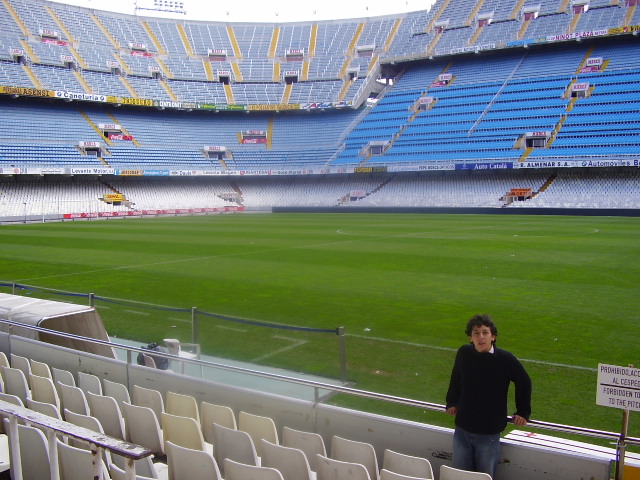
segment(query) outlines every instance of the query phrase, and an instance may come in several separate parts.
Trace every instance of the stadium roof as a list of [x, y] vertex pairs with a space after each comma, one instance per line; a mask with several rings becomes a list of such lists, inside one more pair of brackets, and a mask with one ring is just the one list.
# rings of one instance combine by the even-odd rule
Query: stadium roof
[[154, 9], [154, 0], [138, 0], [134, 2], [127, 0], [113, 0], [106, 2], [95, 0], [65, 0], [59, 2], [67, 4], [122, 13], [158, 17], [211, 21], [250, 22], [261, 22], [276, 23], [372, 17], [429, 9], [437, 0], [402, 0], [398, 1], [382, 0], [316, 0], [309, 1], [273, 0], [266, 2], [262, 0], [243, 0], [232, 2], [206, 2], [198, 0], [182, 0], [186, 14], [161, 12]]

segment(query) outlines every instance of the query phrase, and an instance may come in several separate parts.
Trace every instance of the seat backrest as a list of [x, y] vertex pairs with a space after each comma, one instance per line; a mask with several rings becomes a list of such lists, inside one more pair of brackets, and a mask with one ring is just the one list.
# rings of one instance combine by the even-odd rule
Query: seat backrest
[[422, 477], [417, 477], [409, 476], [394, 472], [384, 469], [380, 470], [380, 480], [426, 480]]
[[85, 415], [89, 415], [89, 410], [85, 395], [83, 391], [80, 388], [58, 382], [57, 384], [60, 397], [61, 411], [68, 410], [74, 413]]
[[[30, 426], [22, 425], [18, 424], [18, 440], [20, 451], [22, 478], [27, 479], [43, 479], [47, 480], [51, 478], [48, 442], [45, 435], [40, 429]], [[16, 478], [13, 465], [11, 468], [11, 477]]]
[[492, 476], [486, 473], [472, 472], [453, 468], [446, 465], [441, 465], [440, 470], [440, 480], [492, 480]]
[[297, 430], [284, 426], [282, 432], [282, 445], [289, 447], [301, 449], [306, 454], [311, 470], [315, 472], [316, 470], [316, 455], [319, 454], [326, 457], [326, 449], [322, 436], [316, 433]]
[[59, 409], [60, 405], [60, 402], [57, 391], [53, 382], [49, 377], [38, 376], [30, 373], [31, 395], [33, 400], [54, 405]]
[[180, 479], [197, 480], [223, 480], [217, 463], [212, 455], [204, 451], [191, 449], [177, 445], [170, 441], [166, 441], [165, 446], [169, 471], [169, 477], [176, 480]]
[[368, 471], [363, 465], [356, 463], [346, 462], [329, 458], [318, 454], [316, 463], [317, 467], [317, 480], [371, 480]]
[[72, 386], [76, 386], [75, 378], [71, 372], [63, 369], [59, 369], [55, 367], [51, 367], [52, 376], [53, 378], [54, 384], [58, 390], [60, 396], [60, 392], [58, 386], [58, 382], [63, 384]]
[[[115, 464], [113, 463], [109, 465], [109, 473], [111, 477], [111, 480], [126, 480], [126, 472]], [[136, 474], [135, 480], [154, 480], [154, 477], [149, 477]]]
[[129, 393], [128, 388], [124, 385], [120, 383], [114, 382], [107, 379], [103, 379], [103, 392], [105, 396], [113, 397], [117, 402], [122, 412], [122, 403], [124, 402], [131, 403], [131, 399]]
[[192, 418], [173, 415], [163, 412], [161, 416], [162, 420], [162, 428], [164, 436], [164, 442], [169, 441], [180, 446], [197, 450], [206, 450], [203, 437], [201, 432], [199, 423]]
[[11, 367], [18, 369], [22, 371], [27, 381], [27, 384], [29, 384], [29, 375], [31, 372], [31, 365], [29, 359], [23, 356], [18, 355], [11, 353], [10, 358]]
[[19, 397], [15, 395], [2, 392], [0, 392], [0, 400], [2, 400], [10, 403], [17, 406], [24, 407], [26, 403], [22, 401]]
[[163, 339], [163, 340], [167, 348], [168, 352], [169, 353], [176, 356], [179, 356], [180, 352], [180, 341], [176, 339], [167, 339]]
[[4, 380], [5, 392], [6, 393], [19, 397], [24, 404], [27, 398], [31, 398], [31, 393], [25, 376], [22, 370], [15, 368], [2, 366], [0, 369]]
[[143, 359], [144, 361], [144, 365], [147, 367], [156, 369], [157, 368], [155, 360], [151, 356], [146, 354], [142, 354]]
[[102, 395], [102, 386], [99, 378], [95, 375], [83, 372], [78, 372], [78, 381], [77, 386], [81, 389], [86, 393], [91, 392], [97, 395]]
[[174, 415], [192, 418], [198, 422], [200, 422], [200, 418], [198, 406], [196, 399], [193, 396], [181, 394], [175, 392], [167, 391], [166, 396], [165, 412]]
[[125, 441], [124, 422], [119, 406], [113, 397], [97, 395], [88, 391], [86, 396], [91, 415], [97, 419], [102, 425], [105, 434]]
[[229, 459], [225, 459], [224, 464], [225, 480], [283, 480], [281, 473], [277, 470], [273, 468], [256, 466], [239, 463]]
[[416, 477], [430, 479], [434, 478], [432, 467], [428, 459], [424, 458], [407, 455], [387, 449], [385, 449], [383, 456], [383, 469], [393, 472], [412, 477]]
[[222, 475], [226, 479], [226, 475], [223, 462], [226, 458], [242, 463], [250, 465], [259, 465], [259, 458], [250, 435], [243, 431], [231, 429], [215, 424], [213, 425], [214, 434], [214, 456], [218, 464], [222, 471]]
[[[91, 451], [74, 447], [66, 444], [57, 439], [57, 444], [60, 478], [66, 480], [85, 480], [93, 477], [93, 455]], [[104, 464], [101, 460], [99, 468], [100, 474], [96, 480], [108, 480], [109, 477]]]
[[200, 413], [202, 433], [206, 442], [214, 444], [213, 428], [213, 424], [216, 423], [222, 426], [233, 429], [237, 429], [236, 419], [233, 410], [229, 407], [206, 402], [202, 402], [200, 406]]
[[62, 420], [62, 416], [60, 410], [55, 405], [48, 403], [36, 401], [32, 399], [27, 399], [26, 407], [37, 412], [57, 419]]
[[371, 480], [377, 480], [379, 476], [379, 469], [375, 450], [371, 444], [347, 439], [333, 435], [331, 442], [331, 458], [342, 461], [356, 463], [364, 465], [368, 472]]
[[45, 377], [52, 379], [52, 375], [51, 370], [48, 364], [31, 359], [30, 361], [31, 367], [31, 373], [38, 376]]
[[1, 351], [0, 352], [0, 366], [4, 366], [9, 367], [10, 365], [7, 357], [5, 353]]
[[274, 444], [264, 439], [260, 441], [262, 447], [261, 466], [274, 468], [280, 471], [284, 480], [312, 480], [313, 476], [306, 456], [302, 450], [297, 449]]
[[[100, 422], [94, 417], [73, 412], [66, 409], [62, 412], [66, 422], [100, 433], [104, 433]], [[90, 448], [90, 444], [86, 441], [69, 438], [69, 445], [72, 445], [78, 448], [84, 448], [86, 449]]]
[[262, 445], [260, 440], [263, 439], [275, 444], [279, 444], [279, 440], [276, 427], [274, 421], [269, 417], [251, 414], [240, 410], [238, 418], [238, 429], [246, 432], [252, 437], [258, 456], [262, 456]]
[[145, 447], [149, 449], [155, 454], [160, 455], [164, 455], [163, 439], [163, 435], [157, 418], [155, 414], [150, 408], [146, 407], [133, 405], [127, 402], [123, 402], [122, 407], [122, 413], [125, 421], [126, 431], [126, 437], [128, 441]]
[[159, 391], [138, 386], [139, 385], [134, 385], [132, 389], [132, 396], [133, 404], [139, 406], [144, 406], [149, 408], [155, 413], [159, 423], [161, 420], [161, 415], [165, 410], [163, 397]]

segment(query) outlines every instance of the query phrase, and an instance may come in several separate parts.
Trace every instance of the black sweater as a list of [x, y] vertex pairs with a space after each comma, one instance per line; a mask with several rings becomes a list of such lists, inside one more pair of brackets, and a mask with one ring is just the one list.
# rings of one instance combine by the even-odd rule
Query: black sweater
[[457, 406], [455, 425], [469, 432], [479, 434], [495, 434], [503, 431], [507, 423], [507, 408], [509, 384], [513, 381], [515, 385], [516, 414], [529, 420], [531, 410], [531, 394], [532, 390], [530, 378], [522, 365], [514, 355], [496, 347], [493, 353], [478, 353], [472, 343], [461, 347], [457, 353], [446, 398], [447, 408]]

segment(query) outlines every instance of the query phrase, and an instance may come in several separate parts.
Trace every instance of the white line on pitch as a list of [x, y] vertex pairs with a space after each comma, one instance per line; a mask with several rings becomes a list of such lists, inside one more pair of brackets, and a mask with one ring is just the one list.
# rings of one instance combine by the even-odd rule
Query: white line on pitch
[[[436, 350], [455, 352], [457, 348], [442, 347], [403, 341], [355, 334], [347, 334], [347, 336], [363, 339], [371, 340], [389, 343], [393, 343], [411, 346]], [[539, 360], [519, 358], [522, 362], [533, 363], [542, 365], [559, 367], [577, 370], [592, 371], [597, 371], [596, 368], [580, 366], [558, 363], [541, 361]]]
[[252, 362], [257, 362], [278, 354], [291, 350], [300, 346], [304, 345], [308, 341], [294, 339], [294, 338], [287, 337], [275, 335], [272, 338], [285, 340], [293, 343], [288, 346], [279, 349], [259, 357], [253, 359]]
[[217, 325], [216, 328], [232, 331], [241, 333], [245, 333], [248, 331], [245, 329], [241, 329], [241, 328], [225, 326], [221, 325]]
[[132, 314], [149, 316], [151, 314], [148, 312], [144, 312], [132, 310], [125, 309], [124, 312], [130, 313]]
[[186, 319], [182, 318], [174, 317], [168, 317], [169, 320], [173, 320], [175, 321], [187, 323], [191, 323], [191, 320]]

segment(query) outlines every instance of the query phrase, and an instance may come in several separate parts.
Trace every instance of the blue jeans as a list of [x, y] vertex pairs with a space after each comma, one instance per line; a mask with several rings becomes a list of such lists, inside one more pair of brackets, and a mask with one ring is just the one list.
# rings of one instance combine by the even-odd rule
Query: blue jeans
[[453, 467], [458, 469], [478, 472], [487, 473], [494, 477], [499, 455], [500, 434], [474, 434], [466, 431], [457, 426], [454, 433], [453, 448]]

